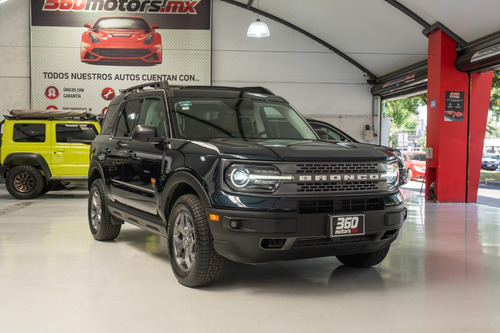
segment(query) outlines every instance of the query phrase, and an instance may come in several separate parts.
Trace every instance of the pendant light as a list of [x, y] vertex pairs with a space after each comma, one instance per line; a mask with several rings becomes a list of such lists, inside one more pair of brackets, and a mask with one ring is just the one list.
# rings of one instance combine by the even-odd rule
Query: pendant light
[[247, 37], [258, 38], [263, 38], [268, 37], [270, 36], [270, 32], [268, 27], [266, 23], [261, 21], [259, 17], [259, 6], [260, 0], [259, 0], [257, 6], [257, 12], [258, 16], [256, 21], [251, 23], [247, 31]]

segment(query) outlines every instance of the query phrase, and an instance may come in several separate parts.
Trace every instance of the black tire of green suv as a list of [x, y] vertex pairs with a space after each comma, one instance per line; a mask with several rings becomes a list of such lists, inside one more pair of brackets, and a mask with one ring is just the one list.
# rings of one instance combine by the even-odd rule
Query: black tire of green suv
[[88, 217], [90, 230], [94, 239], [101, 241], [108, 241], [113, 240], [119, 235], [121, 228], [121, 224], [113, 224], [111, 216], [108, 209], [108, 200], [103, 187], [102, 180], [97, 178], [91, 185], [88, 203]]
[[176, 201], [170, 214], [168, 235], [169, 243], [169, 253], [172, 269], [176, 277], [181, 284], [190, 287], [199, 287], [208, 285], [216, 281], [223, 269], [225, 259], [216, 252], [213, 247], [213, 240], [208, 223], [206, 213], [199, 198], [194, 195], [188, 194], [182, 196]]
[[373, 252], [350, 255], [345, 255], [337, 256], [337, 259], [346, 266], [360, 268], [365, 268], [373, 266], [378, 264], [383, 261], [389, 252], [390, 246], [386, 247]]
[[18, 199], [32, 199], [37, 197], [41, 194], [45, 184], [44, 178], [41, 174], [38, 169], [30, 165], [19, 165], [10, 170], [6, 179], [6, 187], [9, 193], [14, 197]]

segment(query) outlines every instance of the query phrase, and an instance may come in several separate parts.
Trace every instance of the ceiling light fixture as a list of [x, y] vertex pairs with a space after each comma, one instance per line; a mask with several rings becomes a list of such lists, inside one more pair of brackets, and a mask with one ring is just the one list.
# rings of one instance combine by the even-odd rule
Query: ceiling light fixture
[[258, 16], [256, 21], [251, 23], [247, 31], [247, 37], [258, 38], [263, 38], [268, 37], [270, 36], [270, 32], [268, 27], [266, 23], [261, 21], [259, 17], [260, 0], [259, 0], [257, 6], [257, 12]]
[[0, 0], [0, 4], [7, 1], [8, 0]]

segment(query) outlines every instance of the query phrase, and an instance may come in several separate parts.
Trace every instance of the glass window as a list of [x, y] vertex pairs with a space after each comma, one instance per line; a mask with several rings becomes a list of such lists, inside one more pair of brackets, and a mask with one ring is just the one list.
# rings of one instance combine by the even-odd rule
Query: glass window
[[91, 143], [98, 133], [97, 130], [93, 124], [56, 124], [56, 141], [60, 143]]
[[138, 120], [137, 124], [150, 125], [155, 126], [157, 131], [157, 137], [165, 137], [165, 123], [166, 115], [163, 103], [161, 99], [153, 98], [146, 98], [143, 102], [141, 113]]
[[28, 123], [30, 124], [14, 124], [13, 137], [13, 142], [45, 142], [45, 134], [46, 132], [44, 124], [34, 124]]
[[103, 18], [99, 20], [93, 27], [94, 30], [101, 29], [123, 29], [146, 30], [150, 30], [149, 25], [141, 18], [114, 17], [107, 18]]
[[316, 136], [304, 120], [289, 106], [285, 104], [236, 99], [212, 100], [177, 100], [174, 105], [177, 132], [181, 138], [192, 139], [228, 138], [229, 137], [247, 139], [272, 139], [315, 140]]
[[137, 117], [140, 110], [140, 106], [141, 102], [140, 100], [131, 100], [125, 104], [120, 114], [115, 131], [115, 137], [130, 137], [130, 134], [134, 126]]

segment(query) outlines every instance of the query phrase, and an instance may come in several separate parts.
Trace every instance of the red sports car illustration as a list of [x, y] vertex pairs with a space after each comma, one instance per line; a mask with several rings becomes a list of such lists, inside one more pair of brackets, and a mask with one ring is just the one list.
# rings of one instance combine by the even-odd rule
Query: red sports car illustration
[[154, 30], [160, 27], [157, 25], [150, 26], [142, 17], [128, 16], [105, 16], [98, 19], [93, 26], [87, 23], [84, 26], [89, 29], [82, 34], [81, 49], [81, 61], [89, 63], [106, 63], [119, 65], [124, 64], [144, 64], [148, 65], [160, 64], [162, 61], [162, 54], [161, 35]]

